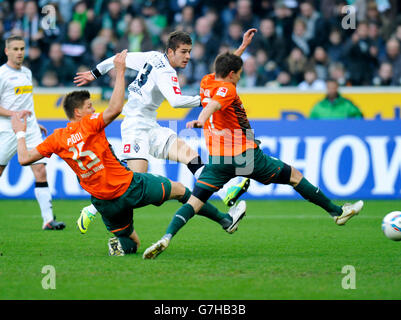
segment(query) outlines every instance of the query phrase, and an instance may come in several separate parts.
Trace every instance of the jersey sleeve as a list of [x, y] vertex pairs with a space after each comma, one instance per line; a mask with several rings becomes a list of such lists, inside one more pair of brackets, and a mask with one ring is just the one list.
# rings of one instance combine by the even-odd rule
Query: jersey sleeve
[[37, 151], [43, 156], [48, 158], [51, 157], [52, 154], [55, 153], [57, 154], [58, 149], [58, 145], [57, 143], [58, 139], [56, 137], [56, 132], [47, 137], [43, 142], [36, 146]]
[[180, 86], [178, 80], [177, 73], [164, 70], [158, 70], [153, 74], [153, 78], [160, 91], [167, 100], [172, 107], [177, 108], [191, 108], [200, 106], [200, 95], [192, 96], [188, 96], [182, 95]]
[[216, 101], [220, 103], [221, 107], [221, 110], [223, 110], [231, 105], [234, 101], [237, 95], [235, 87], [226, 83], [225, 83], [218, 87], [217, 88], [214, 94], [211, 99]]
[[[148, 53], [146, 52], [129, 52], [128, 54], [127, 52], [126, 63], [126, 67], [137, 71], [141, 69], [145, 63]], [[103, 75], [107, 73], [109, 71], [114, 68], [114, 60], [115, 56], [113, 56], [99, 63], [96, 67], [99, 72]]]

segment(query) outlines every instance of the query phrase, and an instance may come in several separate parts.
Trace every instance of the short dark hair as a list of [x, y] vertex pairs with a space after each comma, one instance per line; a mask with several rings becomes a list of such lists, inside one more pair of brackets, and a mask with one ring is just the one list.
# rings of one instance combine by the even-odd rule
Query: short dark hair
[[85, 101], [86, 100], [90, 98], [90, 94], [89, 91], [85, 90], [81, 90], [77, 91], [74, 91], [69, 93], [64, 97], [63, 102], [63, 107], [66, 114], [69, 119], [73, 119], [74, 117], [74, 110], [82, 107]]
[[243, 63], [242, 59], [238, 56], [232, 53], [227, 52], [221, 54], [216, 58], [215, 63], [215, 75], [224, 78], [232, 71], [237, 72], [242, 68], [243, 64]]
[[166, 47], [166, 51], [167, 53], [168, 49], [172, 49], [174, 51], [180, 46], [178, 45], [185, 44], [192, 45], [192, 40], [189, 34], [185, 32], [181, 31], [174, 31], [169, 34]]
[[24, 38], [22, 36], [16, 35], [12, 35], [6, 39], [5, 44], [6, 42], [6, 47], [8, 47], [11, 42], [14, 41], [24, 41]]

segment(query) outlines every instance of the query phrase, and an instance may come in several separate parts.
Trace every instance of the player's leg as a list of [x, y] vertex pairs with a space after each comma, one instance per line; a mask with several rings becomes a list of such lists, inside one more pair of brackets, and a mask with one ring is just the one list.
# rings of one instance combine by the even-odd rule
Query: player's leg
[[45, 230], [61, 230], [65, 228], [65, 224], [62, 222], [57, 222], [54, 217], [53, 213], [52, 204], [52, 198], [50, 190], [48, 186], [45, 164], [41, 163], [31, 164], [31, 168], [35, 178], [35, 184], [34, 193], [37, 200], [40, 208], [43, 221], [43, 226], [41, 227]]
[[[170, 223], [169, 227], [167, 229], [166, 233], [169, 239], [174, 235], [193, 217], [195, 213], [202, 216], [214, 221], [220, 225], [225, 230], [231, 226], [232, 222], [232, 217], [227, 213], [220, 212], [217, 208], [207, 201], [214, 191], [205, 191], [206, 193], [203, 197], [199, 197], [205, 200], [200, 208], [195, 208], [193, 212], [191, 211], [185, 211], [181, 214], [175, 215]], [[191, 191], [182, 184], [178, 182], [171, 182], [171, 186], [172, 184], [170, 199], [176, 199], [182, 203], [186, 204], [192, 195]]]
[[0, 165], [0, 177], [1, 177], [4, 170], [6, 166]]
[[333, 203], [321, 190], [321, 189], [311, 184], [298, 170], [291, 166], [291, 171], [289, 184], [293, 186], [296, 191], [304, 198], [309, 201], [321, 207], [330, 214], [333, 218], [336, 224], [340, 225], [344, 225], [348, 220], [359, 213], [362, 209], [363, 205], [363, 201], [359, 201], [353, 204], [345, 204], [341, 207]]
[[246, 209], [245, 201], [241, 201], [238, 205], [234, 206], [230, 209], [228, 214], [221, 213], [213, 206], [207, 202], [211, 195], [232, 178], [231, 170], [226, 170], [220, 171], [224, 166], [217, 167], [212, 165], [206, 165], [199, 178], [195, 186], [192, 196], [187, 188], [181, 200], [184, 204], [175, 214], [166, 230], [165, 235], [157, 242], [145, 250], [143, 257], [145, 259], [153, 259], [167, 248], [173, 236], [196, 214], [205, 216], [219, 223], [227, 232], [232, 233], [236, 231], [240, 220], [244, 217]]
[[251, 177], [256, 180], [266, 185], [272, 183], [291, 185], [303, 198], [319, 206], [331, 215], [337, 224], [343, 224], [351, 217], [359, 212], [364, 204], [361, 201], [353, 205], [348, 205], [341, 207], [335, 204], [323, 193], [321, 189], [313, 185], [304, 177], [300, 171], [278, 159], [265, 155], [258, 147], [255, 151], [254, 164], [255, 168], [254, 173]]

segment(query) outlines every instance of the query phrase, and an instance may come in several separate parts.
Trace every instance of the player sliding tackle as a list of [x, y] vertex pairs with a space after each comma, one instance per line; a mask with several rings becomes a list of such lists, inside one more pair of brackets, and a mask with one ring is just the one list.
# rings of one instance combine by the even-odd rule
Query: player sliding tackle
[[[112, 151], [105, 134], [105, 127], [113, 121], [122, 111], [124, 100], [125, 83], [124, 79], [126, 55], [126, 50], [115, 56], [113, 61], [116, 72], [116, 82], [109, 105], [103, 113], [95, 113], [88, 91], [73, 91], [64, 98], [63, 107], [70, 122], [63, 128], [57, 129], [34, 149], [28, 150], [26, 145], [25, 134], [27, 126], [26, 114], [21, 122], [19, 114], [12, 116], [12, 128], [16, 134], [18, 159], [21, 165], [28, 165], [45, 157], [49, 157], [53, 154], [60, 156], [72, 169], [76, 174], [83, 189], [91, 194], [91, 202], [99, 211], [108, 231], [112, 232], [116, 236], [109, 239], [108, 246], [110, 255], [123, 255], [136, 252], [140, 244], [140, 240], [134, 229], [133, 220], [133, 209], [151, 204], [159, 206], [168, 199], [176, 199], [185, 203], [191, 195], [190, 191], [180, 183], [171, 181], [164, 177], [146, 173], [134, 173], [121, 164]], [[214, 206], [206, 203], [199, 214], [209, 218], [220, 224], [227, 232], [232, 233], [239, 219], [244, 213], [242, 209], [235, 206], [230, 209], [229, 214], [219, 212]]]
[[[359, 201], [354, 204], [346, 204], [341, 207], [336, 205], [324, 195], [320, 189], [314, 186], [296, 169], [278, 159], [269, 156], [263, 153], [255, 139], [241, 100], [236, 91], [236, 87], [241, 75], [243, 62], [239, 56], [231, 53], [226, 53], [218, 56], [215, 62], [215, 73], [207, 75], [202, 79], [200, 90], [203, 108], [198, 119], [187, 123], [187, 128], [204, 128], [204, 134], [209, 153], [209, 164], [206, 165], [196, 183], [191, 198], [177, 212], [161, 240], [144, 251], [143, 259], [153, 259], [167, 248], [171, 239], [185, 224], [191, 217], [199, 211], [212, 194], [218, 190], [229, 180], [237, 176], [248, 177], [266, 185], [271, 183], [291, 185], [302, 197], [326, 210], [333, 218], [337, 225], [343, 225], [352, 217], [360, 212], [363, 206], [363, 202]], [[242, 200], [237, 207], [246, 206]], [[251, 30], [256, 33], [256, 28]]]
[[[121, 159], [127, 162], [128, 167], [135, 172], [147, 172], [149, 160], [153, 157], [175, 161], [185, 164], [192, 173], [197, 178], [202, 170], [204, 165], [198, 153], [189, 146], [181, 139], [177, 137], [177, 133], [170, 129], [159, 125], [156, 120], [157, 110], [165, 99], [175, 108], [189, 108], [200, 107], [200, 96], [185, 96], [181, 94], [176, 68], [185, 68], [189, 61], [192, 44], [191, 38], [186, 32], [177, 31], [170, 34], [167, 43], [165, 53], [153, 51], [147, 52], [131, 52], [127, 54], [126, 63], [128, 68], [139, 71], [136, 78], [128, 87], [128, 100], [123, 110], [124, 118], [121, 124], [122, 147]], [[78, 73], [74, 80], [78, 87], [93, 81], [106, 73], [113, 68], [113, 56], [100, 63], [91, 71]], [[249, 185], [249, 179], [244, 179], [240, 184], [229, 189], [223, 201], [229, 206], [234, 205], [237, 200], [247, 189]], [[78, 227], [81, 233], [85, 233], [97, 210], [93, 205], [84, 208], [78, 221]], [[249, 33], [245, 33], [242, 44], [237, 51], [240, 56], [250, 42]]]

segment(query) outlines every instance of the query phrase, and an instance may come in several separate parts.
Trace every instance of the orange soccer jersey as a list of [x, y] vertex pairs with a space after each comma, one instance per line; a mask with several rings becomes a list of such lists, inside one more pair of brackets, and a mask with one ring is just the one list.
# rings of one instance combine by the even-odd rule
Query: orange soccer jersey
[[214, 100], [220, 103], [221, 109], [215, 112], [206, 122], [204, 128], [204, 133], [210, 156], [235, 156], [244, 152], [248, 149], [257, 147], [254, 140], [254, 134], [251, 128], [244, 108], [242, 102], [237, 93], [235, 85], [229, 82], [219, 81], [215, 80], [215, 73], [204, 76], [201, 82], [200, 94], [203, 108], [207, 105], [210, 100]]
[[84, 117], [81, 121], [68, 123], [66, 127], [57, 129], [40, 144], [36, 148], [39, 153], [46, 157], [50, 157], [53, 153], [61, 157], [72, 169], [76, 174], [83, 189], [98, 199], [108, 200], [116, 198], [122, 195], [128, 189], [134, 173], [121, 164], [112, 151], [104, 131], [105, 125], [102, 113], [96, 113]]

